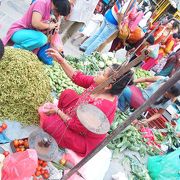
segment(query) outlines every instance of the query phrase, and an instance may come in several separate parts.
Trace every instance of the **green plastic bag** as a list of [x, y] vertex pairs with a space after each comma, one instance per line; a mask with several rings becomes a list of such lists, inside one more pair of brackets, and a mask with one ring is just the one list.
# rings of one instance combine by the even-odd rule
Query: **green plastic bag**
[[152, 179], [153, 180], [180, 180], [180, 148], [179, 148], [173, 152], [170, 153], [162, 156], [153, 156], [148, 158], [148, 168], [149, 174]]

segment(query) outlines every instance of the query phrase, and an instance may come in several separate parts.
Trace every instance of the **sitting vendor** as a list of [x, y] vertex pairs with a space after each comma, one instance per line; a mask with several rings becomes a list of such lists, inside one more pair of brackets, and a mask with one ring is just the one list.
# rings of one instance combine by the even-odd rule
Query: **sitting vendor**
[[4, 46], [2, 40], [0, 38], [0, 60], [1, 60], [4, 54]]
[[106, 136], [106, 134], [96, 134], [90, 131], [83, 126], [80, 122], [77, 116], [76, 111], [78, 106], [82, 103], [87, 103], [95, 106], [101, 110], [106, 116], [111, 125], [114, 119], [117, 106], [117, 101], [118, 99], [116, 95], [121, 93], [124, 88], [129, 82], [133, 75], [133, 71], [128, 71], [124, 76], [115, 80], [115, 82], [109, 85], [103, 89], [101, 93], [92, 94], [88, 93], [97, 86], [108, 79], [119, 66], [120, 65], [115, 64], [110, 67], [107, 67], [103, 72], [99, 72], [98, 76], [89, 76], [84, 74], [80, 71], [74, 70], [72, 66], [54, 49], [50, 49], [46, 52], [51, 56], [58, 62], [65, 72], [70, 79], [77, 85], [82, 87], [86, 89], [83, 94], [77, 94], [74, 90], [68, 89], [61, 93], [58, 104], [58, 107], [54, 108], [50, 108], [44, 113], [40, 114], [41, 127], [48, 133], [53, 136], [60, 147], [64, 148], [68, 148], [72, 150], [81, 156], [85, 156], [99, 145], [103, 140]]
[[27, 11], [21, 19], [13, 23], [9, 29], [6, 36], [3, 40], [4, 45], [6, 45], [10, 42], [12, 42], [15, 48], [19, 48], [31, 51], [33, 51], [43, 46], [47, 43], [48, 39], [47, 36], [49, 32], [55, 29], [58, 29], [59, 27], [58, 23], [51, 20], [51, 15], [54, 15], [57, 19], [61, 16], [67, 16], [70, 12], [71, 6], [69, 1], [67, 0], [34, 0], [36, 1], [32, 3]]
[[[136, 109], [139, 107], [157, 91], [159, 87], [163, 85], [167, 80], [168, 78], [160, 76], [156, 76], [156, 77], [145, 78], [141, 78], [134, 80], [134, 83], [149, 82], [153, 82], [147, 88], [143, 89], [141, 89], [134, 85], [128, 86], [125, 88], [119, 97], [118, 102], [118, 107], [121, 111], [125, 111], [128, 105], [133, 108]], [[158, 109], [158, 113], [155, 114], [148, 119], [146, 119], [145, 118], [144, 123], [147, 123], [156, 119], [160, 117], [164, 110], [171, 104], [175, 101], [176, 97], [178, 97], [180, 94], [180, 84], [178, 81], [176, 84], [169, 89], [167, 91], [163, 96], [154, 103], [155, 104], [150, 107]]]

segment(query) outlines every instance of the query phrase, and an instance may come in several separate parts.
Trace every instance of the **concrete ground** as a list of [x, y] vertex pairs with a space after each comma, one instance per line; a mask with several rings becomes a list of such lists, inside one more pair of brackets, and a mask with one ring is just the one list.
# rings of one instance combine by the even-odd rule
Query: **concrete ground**
[[[0, 32], [0, 38], [3, 38], [11, 24], [22, 16], [28, 7], [31, 1], [32, 0], [2, 0], [0, 8], [0, 27], [1, 25]], [[106, 175], [104, 179], [105, 180], [111, 180], [112, 174], [114, 174], [120, 171], [123, 172], [123, 168], [120, 163], [120, 160], [118, 159], [114, 160], [112, 160], [110, 165], [109, 170]], [[72, 45], [71, 40], [70, 38], [64, 46], [64, 51], [67, 56], [67, 54], [75, 56], [79, 56], [82, 52], [79, 51], [78, 46], [78, 44], [81, 42], [77, 42], [73, 44]], [[108, 47], [107, 48], [106, 47], [104, 51], [107, 51]], [[121, 56], [122, 58], [122, 54], [121, 52]]]

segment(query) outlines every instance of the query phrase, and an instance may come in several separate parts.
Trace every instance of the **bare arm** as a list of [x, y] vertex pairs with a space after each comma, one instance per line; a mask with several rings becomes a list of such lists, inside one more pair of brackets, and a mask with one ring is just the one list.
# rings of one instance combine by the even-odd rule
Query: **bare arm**
[[161, 79], [161, 76], [153, 76], [155, 77], [151, 77], [145, 78], [147, 77], [143, 78], [139, 78], [134, 80], [134, 83], [138, 83], [151, 82], [155, 82], [160, 79]]
[[145, 123], [148, 123], [159, 118], [160, 116], [161, 118], [161, 116], [164, 111], [164, 109], [160, 109], [160, 110], [149, 118], [144, 120]]
[[76, 70], [59, 54], [59, 52], [51, 48], [47, 50], [47, 54], [50, 56], [51, 56], [60, 64], [67, 76], [71, 79], [72, 79], [72, 77]]
[[33, 12], [32, 16], [32, 20], [31, 23], [33, 27], [39, 30], [47, 30], [47, 29], [51, 30], [57, 27], [57, 23], [48, 23], [42, 22], [42, 15], [38, 12]]

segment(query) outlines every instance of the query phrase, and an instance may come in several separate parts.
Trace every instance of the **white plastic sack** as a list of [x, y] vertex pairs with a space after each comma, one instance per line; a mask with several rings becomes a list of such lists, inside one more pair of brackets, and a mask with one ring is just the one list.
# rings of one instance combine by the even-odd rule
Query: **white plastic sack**
[[90, 20], [92, 16], [96, 6], [98, 2], [98, 0], [76, 0], [75, 5], [74, 3], [74, 7], [72, 7], [72, 11], [68, 19], [68, 20], [73, 21], [80, 22], [84, 22], [85, 24]]

